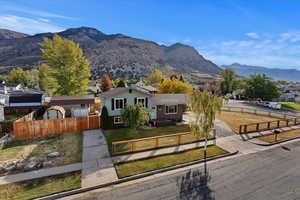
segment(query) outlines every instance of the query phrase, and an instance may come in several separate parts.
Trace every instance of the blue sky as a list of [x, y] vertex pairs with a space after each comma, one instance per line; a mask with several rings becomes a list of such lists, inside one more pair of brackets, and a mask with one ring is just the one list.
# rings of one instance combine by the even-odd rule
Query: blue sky
[[179, 42], [193, 46], [205, 57], [220, 65], [236, 62], [252, 65], [259, 65], [269, 67], [292, 68], [300, 69], [300, 14], [299, 10], [300, 1], [294, 0], [283, 1], [261, 0], [175, 0], [89, 0], [82, 1], [78, 0], [13, 0], [0, 0], [0, 27], [31, 34], [43, 32], [56, 32], [72, 27], [87, 26], [94, 27], [105, 33], [121, 33], [135, 37], [154, 41], [160, 44], [168, 45]]

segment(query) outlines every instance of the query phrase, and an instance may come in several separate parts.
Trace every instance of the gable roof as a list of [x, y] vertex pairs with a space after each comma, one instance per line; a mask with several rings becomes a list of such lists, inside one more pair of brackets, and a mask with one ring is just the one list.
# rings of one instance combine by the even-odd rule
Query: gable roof
[[130, 87], [125, 87], [113, 88], [108, 91], [105, 92], [100, 95], [103, 97], [109, 97], [114, 96], [121, 93], [128, 91], [131, 89], [145, 94], [145, 95], [149, 95], [149, 96], [151, 95], [148, 91], [144, 89], [139, 87], [132, 86]]
[[185, 94], [155, 94], [151, 99], [152, 104], [157, 105], [170, 105], [187, 104], [188, 102], [188, 96]]

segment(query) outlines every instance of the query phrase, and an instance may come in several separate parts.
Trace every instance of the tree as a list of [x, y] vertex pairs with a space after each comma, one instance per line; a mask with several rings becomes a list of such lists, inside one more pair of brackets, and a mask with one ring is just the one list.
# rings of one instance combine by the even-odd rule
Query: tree
[[149, 112], [147, 112], [141, 104], [136, 104], [134, 105], [127, 105], [121, 114], [122, 121], [123, 121], [125, 125], [135, 129], [140, 126], [146, 124], [144, 123], [150, 120], [150, 116]]
[[222, 71], [221, 75], [222, 75], [221, 83], [220, 84], [221, 90], [224, 96], [225, 95], [228, 93], [232, 93], [235, 89], [235, 84], [236, 76], [234, 70], [230, 69], [231, 68], [226, 68], [226, 69]]
[[39, 85], [41, 90], [46, 91], [51, 97], [54, 94], [55, 90], [56, 87], [57, 89], [57, 83], [55, 78], [49, 75], [49, 70], [50, 70], [48, 65], [44, 64], [42, 64], [39, 69]]
[[170, 77], [170, 80], [174, 80], [177, 79], [178, 81], [178, 78], [176, 74], [172, 74]]
[[77, 43], [67, 39], [64, 39], [57, 35], [54, 35], [53, 39], [45, 38], [41, 48], [43, 54], [42, 58], [47, 62], [48, 69], [47, 73], [43, 73], [48, 77], [45, 78], [53, 78], [57, 84], [54, 84], [54, 95], [79, 95], [86, 94], [88, 87], [89, 80], [90, 74], [90, 62], [85, 58], [82, 50]]
[[126, 84], [124, 80], [119, 80], [116, 87], [126, 87]]
[[109, 119], [108, 111], [105, 105], [102, 109], [101, 116], [100, 124], [103, 129], [108, 129], [112, 128], [113, 124], [112, 126], [112, 120]]
[[173, 80], [167, 79], [163, 81], [163, 82], [158, 85], [158, 89], [159, 93], [191, 93], [193, 89], [189, 84], [179, 81], [181, 80], [175, 79]]
[[183, 76], [181, 74], [179, 79], [181, 82], [185, 82]]
[[108, 74], [104, 74], [101, 79], [101, 88], [102, 92], [105, 92], [111, 89], [112, 87], [112, 82]]
[[158, 69], [154, 69], [148, 76], [148, 81], [149, 79], [150, 83], [155, 85], [160, 83], [162, 79], [166, 78], [165, 77], [162, 72]]
[[250, 78], [246, 80], [245, 92], [244, 92], [246, 97], [248, 98], [255, 99], [259, 99], [266, 100], [268, 101], [278, 97], [279, 95], [278, 89], [277, 89], [276, 85], [270, 78], [263, 74], [264, 75], [254, 75], [250, 76]]
[[200, 138], [200, 137], [204, 136], [205, 140], [205, 146], [204, 150], [205, 154], [205, 158], [206, 158], [206, 154], [208, 135], [210, 131], [212, 131], [216, 114], [221, 111], [221, 108], [223, 104], [223, 99], [222, 97], [218, 97], [214, 95], [210, 92], [206, 90], [202, 92], [198, 90], [194, 90], [192, 94], [190, 96], [190, 108], [191, 110], [195, 116], [195, 120], [191, 122], [190, 123], [191, 132], [196, 136]]
[[23, 87], [34, 88], [38, 87], [39, 79], [39, 71], [35, 69], [29, 70], [24, 70], [20, 68], [16, 68], [11, 71], [10, 72], [7, 76], [4, 77], [4, 80], [8, 83], [12, 83], [21, 84]]

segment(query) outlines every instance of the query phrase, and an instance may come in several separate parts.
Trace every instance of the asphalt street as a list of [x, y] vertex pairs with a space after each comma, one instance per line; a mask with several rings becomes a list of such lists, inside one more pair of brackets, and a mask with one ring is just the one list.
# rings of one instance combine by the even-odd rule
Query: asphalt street
[[244, 155], [230, 159], [209, 163], [207, 165], [208, 176], [205, 176], [204, 170], [204, 166], [199, 167], [171, 175], [158, 177], [141, 183], [113, 189], [109, 191], [93, 193], [79, 199], [124, 200], [157, 200], [168, 199], [189, 200], [193, 199], [239, 200], [285, 200], [300, 199], [300, 142], [295, 142], [283, 146], [260, 152], [253, 154]]

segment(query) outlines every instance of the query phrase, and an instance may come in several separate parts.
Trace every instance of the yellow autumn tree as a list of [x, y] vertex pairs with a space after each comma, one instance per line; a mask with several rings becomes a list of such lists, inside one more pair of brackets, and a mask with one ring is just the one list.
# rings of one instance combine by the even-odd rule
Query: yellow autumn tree
[[188, 93], [188, 94], [192, 93], [193, 89], [192, 86], [177, 79], [173, 79], [173, 80], [168, 79], [166, 80], [165, 80], [158, 85], [158, 89], [159, 93]]

